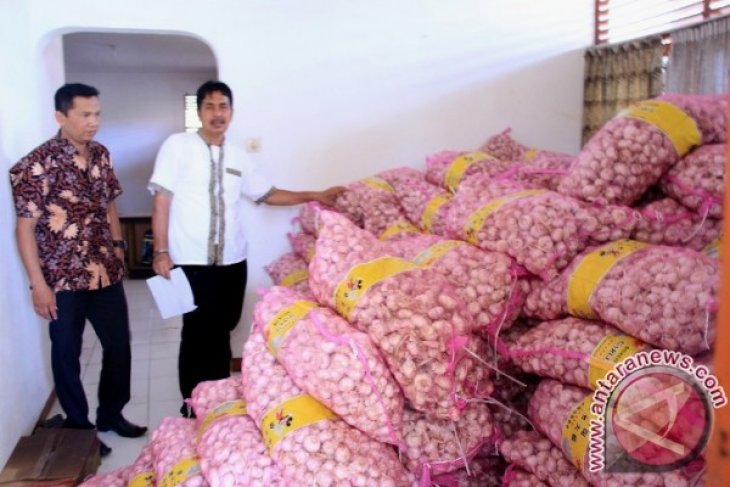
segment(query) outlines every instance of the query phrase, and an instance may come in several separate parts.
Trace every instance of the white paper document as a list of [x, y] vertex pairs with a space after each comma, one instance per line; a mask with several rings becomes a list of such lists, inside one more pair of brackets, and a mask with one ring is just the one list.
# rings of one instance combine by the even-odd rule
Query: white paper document
[[151, 277], [146, 281], [160, 312], [163, 319], [183, 314], [196, 309], [191, 288], [189, 282], [181, 268], [176, 268], [170, 271], [170, 280], [166, 279], [160, 276]]

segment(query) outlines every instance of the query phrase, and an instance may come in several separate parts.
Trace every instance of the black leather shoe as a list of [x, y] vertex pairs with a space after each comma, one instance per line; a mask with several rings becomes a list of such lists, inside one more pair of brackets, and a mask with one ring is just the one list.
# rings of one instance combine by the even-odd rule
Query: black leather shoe
[[112, 451], [111, 447], [110, 447], [100, 440], [99, 452], [101, 458], [108, 456], [111, 452]]
[[139, 426], [132, 423], [123, 418], [113, 424], [97, 423], [97, 430], [102, 432], [113, 431], [120, 436], [130, 438], [136, 438], [144, 435], [147, 431], [147, 427]]

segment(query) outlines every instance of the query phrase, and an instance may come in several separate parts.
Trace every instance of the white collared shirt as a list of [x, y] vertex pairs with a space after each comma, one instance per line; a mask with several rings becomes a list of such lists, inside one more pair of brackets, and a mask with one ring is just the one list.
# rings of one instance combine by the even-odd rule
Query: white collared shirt
[[221, 147], [208, 145], [198, 133], [178, 133], [167, 138], [159, 150], [148, 188], [153, 194], [161, 188], [172, 193], [168, 230], [168, 241], [170, 256], [174, 263], [185, 265], [227, 265], [240, 262], [246, 258], [247, 245], [242, 218], [241, 195], [258, 202], [274, 188], [244, 151], [227, 141], [222, 144], [223, 157], [221, 166]]

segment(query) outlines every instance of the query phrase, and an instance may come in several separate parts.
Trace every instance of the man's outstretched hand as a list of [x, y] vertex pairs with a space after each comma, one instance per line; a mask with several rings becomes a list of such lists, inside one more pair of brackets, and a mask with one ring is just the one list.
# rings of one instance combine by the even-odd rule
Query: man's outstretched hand
[[316, 200], [323, 204], [328, 206], [333, 207], [338, 196], [347, 189], [343, 186], [335, 186], [319, 192], [316, 195]]

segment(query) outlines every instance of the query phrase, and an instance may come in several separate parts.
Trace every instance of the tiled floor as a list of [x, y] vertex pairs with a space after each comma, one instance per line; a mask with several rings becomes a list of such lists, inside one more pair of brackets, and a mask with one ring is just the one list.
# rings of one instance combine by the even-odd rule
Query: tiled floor
[[[177, 416], [182, 402], [177, 379], [177, 358], [182, 322], [180, 317], [162, 320], [144, 280], [129, 280], [124, 283], [129, 308], [132, 337], [132, 356], [131, 399], [124, 411], [125, 417], [132, 422], [150, 427], [148, 434], [138, 439], [122, 438], [111, 432], [100, 433], [99, 437], [112, 448], [112, 453], [102, 461], [99, 474], [133, 463], [143, 446], [149, 441], [151, 433], [165, 416]], [[82, 377], [90, 408], [90, 420], [94, 422], [97, 403], [97, 392], [101, 362], [101, 348], [91, 326], [87, 324], [84, 337], [84, 346], [81, 359]], [[57, 403], [52, 410], [51, 415], [61, 412]]]

